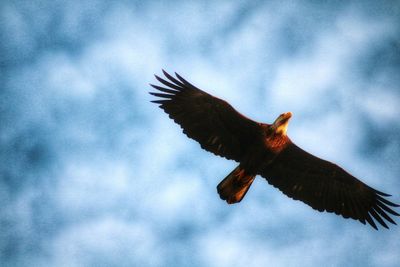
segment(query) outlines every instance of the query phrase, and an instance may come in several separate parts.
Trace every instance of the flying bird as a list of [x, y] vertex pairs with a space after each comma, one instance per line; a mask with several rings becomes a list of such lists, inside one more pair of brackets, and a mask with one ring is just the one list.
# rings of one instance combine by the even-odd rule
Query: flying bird
[[220, 198], [230, 204], [239, 202], [243, 199], [257, 175], [264, 177], [268, 183], [277, 188], [290, 198], [301, 201], [319, 211], [333, 212], [346, 218], [357, 220], [364, 224], [367, 223], [377, 230], [377, 226], [374, 220], [384, 227], [388, 228], [387, 222], [397, 224], [389, 215], [400, 216], [393, 208], [400, 206], [386, 199], [390, 195], [377, 190], [362, 182], [334, 163], [321, 159], [305, 151], [292, 142], [287, 135], [287, 129], [289, 121], [292, 116], [291, 112], [283, 113], [271, 124], [256, 122], [239, 113], [227, 102], [211, 95], [193, 85], [176, 73], [174, 77], [163, 70], [165, 78], [154, 75], [162, 86], [149, 84], [159, 92], [149, 92], [158, 99], [150, 101], [158, 104], [183, 130], [188, 137], [197, 141], [203, 149], [239, 163], [237, 167], [218, 184], [217, 189]]

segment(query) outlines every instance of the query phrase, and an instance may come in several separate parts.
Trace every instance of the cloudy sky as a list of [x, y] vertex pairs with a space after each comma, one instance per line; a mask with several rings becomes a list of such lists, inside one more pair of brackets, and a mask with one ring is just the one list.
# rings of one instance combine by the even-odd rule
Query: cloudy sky
[[258, 177], [242, 203], [229, 206], [218, 198], [215, 186], [235, 167], [234, 163], [201, 150], [199, 145], [182, 134], [180, 129], [152, 103], [148, 84], [156, 82], [152, 74], [161, 74], [161, 69], [179, 73], [197, 86], [228, 101], [242, 113], [259, 121], [272, 122], [281, 112], [294, 112], [289, 128], [290, 139], [309, 152], [337, 163], [378, 190], [393, 194], [392, 201], [400, 203], [400, 1], [72, 1], [1, 1], [0, 10], [0, 210], [0, 261], [2, 266], [352, 266], [400, 266], [400, 227], [379, 230], [327, 213], [318, 213], [300, 202], [291, 200]]

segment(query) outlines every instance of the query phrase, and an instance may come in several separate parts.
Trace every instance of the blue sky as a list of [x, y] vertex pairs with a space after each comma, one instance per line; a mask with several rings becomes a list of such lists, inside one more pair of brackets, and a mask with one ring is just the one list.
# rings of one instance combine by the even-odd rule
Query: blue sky
[[291, 200], [258, 177], [242, 203], [229, 206], [218, 198], [215, 186], [234, 168], [236, 164], [203, 151], [197, 143], [183, 135], [178, 127], [152, 103], [148, 84], [156, 82], [152, 74], [161, 74], [161, 69], [179, 73], [197, 86], [229, 102], [242, 113], [258, 121], [271, 122], [282, 112], [293, 111], [288, 133], [294, 142], [311, 153], [337, 163], [362, 180], [379, 190], [393, 194], [392, 201], [400, 203], [400, 37], [400, 3], [396, 1], [232, 1], [3, 1], [0, 5], [0, 96], [0, 173], [0, 261], [2, 266], [357, 266], [398, 266], [400, 262], [400, 227], [377, 231], [359, 223], [326, 213], [319, 213], [300, 202]]

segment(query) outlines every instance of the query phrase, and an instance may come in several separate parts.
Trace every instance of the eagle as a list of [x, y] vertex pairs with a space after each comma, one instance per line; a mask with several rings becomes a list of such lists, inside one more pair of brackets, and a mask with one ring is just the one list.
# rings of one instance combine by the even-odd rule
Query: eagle
[[176, 73], [174, 77], [162, 69], [165, 78], [154, 75], [161, 85], [149, 84], [158, 92], [148, 92], [158, 99], [150, 101], [155, 103], [168, 114], [171, 119], [181, 126], [184, 134], [198, 142], [202, 148], [219, 156], [238, 162], [238, 166], [223, 179], [217, 186], [217, 191], [221, 199], [229, 204], [238, 203], [243, 199], [257, 175], [262, 176], [270, 184], [294, 200], [299, 200], [321, 212], [329, 212], [359, 221], [365, 225], [367, 223], [378, 231], [377, 223], [389, 229], [387, 222], [397, 225], [390, 216], [400, 216], [393, 208], [400, 206], [387, 199], [390, 195], [370, 187], [334, 163], [319, 158], [305, 151], [292, 142], [287, 135], [287, 129], [289, 121], [292, 116], [291, 112], [283, 113], [271, 124], [257, 122], [246, 117], [237, 111], [227, 102], [211, 95], [193, 85]]

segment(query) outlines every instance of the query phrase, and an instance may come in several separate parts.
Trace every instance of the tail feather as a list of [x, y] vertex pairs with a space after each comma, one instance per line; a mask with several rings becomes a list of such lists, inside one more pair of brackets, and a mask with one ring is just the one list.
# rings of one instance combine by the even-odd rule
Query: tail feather
[[229, 204], [237, 203], [241, 201], [249, 189], [251, 185], [255, 178], [255, 175], [246, 174], [245, 170], [240, 168], [240, 166], [238, 166], [225, 178], [218, 184], [217, 189], [219, 195], [221, 199], [225, 200]]

